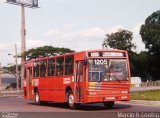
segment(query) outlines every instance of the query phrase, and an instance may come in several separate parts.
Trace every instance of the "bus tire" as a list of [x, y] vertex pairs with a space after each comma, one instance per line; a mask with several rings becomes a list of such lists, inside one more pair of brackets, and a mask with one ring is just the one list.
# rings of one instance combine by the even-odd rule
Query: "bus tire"
[[109, 102], [105, 102], [103, 103], [106, 108], [112, 108], [114, 105], [114, 101], [107, 101]]
[[69, 91], [67, 94], [67, 103], [70, 109], [74, 110], [78, 107], [77, 106], [74, 100], [74, 96], [72, 91]]
[[35, 103], [38, 105], [40, 105], [40, 99], [39, 92], [37, 91], [35, 91]]
[[35, 91], [35, 103], [38, 105], [44, 105], [48, 103], [46, 101], [42, 101], [40, 100], [40, 96], [38, 91]]

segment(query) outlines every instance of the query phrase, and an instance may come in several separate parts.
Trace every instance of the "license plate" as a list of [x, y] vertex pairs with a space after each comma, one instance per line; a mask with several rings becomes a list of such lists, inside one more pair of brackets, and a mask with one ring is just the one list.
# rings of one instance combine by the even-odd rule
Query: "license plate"
[[106, 102], [107, 101], [111, 101], [116, 99], [116, 97], [105, 97]]

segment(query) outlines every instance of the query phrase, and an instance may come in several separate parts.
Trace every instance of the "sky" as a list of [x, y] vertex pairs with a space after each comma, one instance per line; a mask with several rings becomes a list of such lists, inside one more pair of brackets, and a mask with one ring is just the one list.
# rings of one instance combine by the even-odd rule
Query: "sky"
[[[33, 48], [41, 46], [50, 45], [56, 47], [62, 47], [69, 48], [73, 50], [78, 51], [94, 49], [102, 49], [102, 43], [106, 35], [104, 34], [116, 32], [119, 28], [123, 29], [128, 30], [133, 32], [133, 43], [137, 44], [136, 52], [139, 52], [145, 50], [145, 47], [139, 34], [140, 26], [144, 23], [146, 18], [154, 12], [160, 9], [160, 0], [39, 0], [39, 8], [33, 9], [29, 8], [25, 8], [26, 22], [26, 46], [27, 50]], [[10, 53], [15, 55], [15, 44], [17, 44], [18, 49], [18, 53], [20, 53], [21, 41], [21, 35], [20, 37], [21, 29], [21, 10], [20, 6], [13, 5], [5, 3], [4, 4], [4, 0], [0, 0], [0, 63], [4, 66], [15, 63], [13, 57], [8, 55]]]

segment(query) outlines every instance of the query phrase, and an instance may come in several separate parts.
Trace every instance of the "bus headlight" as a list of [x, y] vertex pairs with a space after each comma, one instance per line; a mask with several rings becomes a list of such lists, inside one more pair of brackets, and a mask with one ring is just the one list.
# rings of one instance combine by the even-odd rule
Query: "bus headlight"
[[127, 99], [129, 97], [125, 96], [122, 96], [121, 99]]
[[125, 90], [120, 92], [123, 94], [128, 94], [130, 92], [127, 90]]
[[97, 93], [95, 92], [91, 91], [87, 93], [90, 95], [97, 95]]

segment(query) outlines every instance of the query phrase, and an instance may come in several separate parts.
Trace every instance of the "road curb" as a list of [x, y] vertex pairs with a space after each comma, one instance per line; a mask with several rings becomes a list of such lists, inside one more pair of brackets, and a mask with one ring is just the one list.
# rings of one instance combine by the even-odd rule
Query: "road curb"
[[0, 96], [0, 98], [4, 98], [15, 97], [20, 97], [20, 98], [24, 96], [18, 95], [9, 95], [7, 96]]
[[140, 104], [147, 105], [157, 105], [155, 106], [159, 105], [158, 106], [160, 105], [160, 101], [154, 101], [140, 100], [132, 100], [125, 103], [137, 104], [139, 104], [142, 105]]

